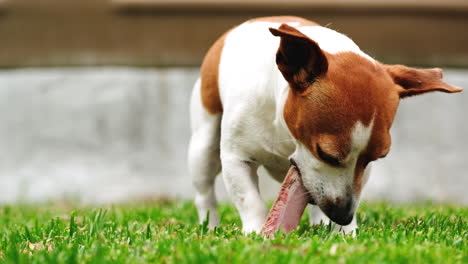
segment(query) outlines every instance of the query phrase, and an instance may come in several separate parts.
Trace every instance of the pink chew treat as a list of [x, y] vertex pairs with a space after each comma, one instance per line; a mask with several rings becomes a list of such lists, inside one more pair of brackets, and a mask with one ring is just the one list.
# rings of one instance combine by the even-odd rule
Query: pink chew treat
[[280, 192], [269, 213], [265, 224], [262, 229], [262, 234], [265, 236], [269, 236], [276, 232], [280, 228], [286, 232], [290, 232], [298, 227], [301, 217], [310, 199], [310, 197], [302, 182], [301, 177], [296, 167], [291, 166], [282, 184]]

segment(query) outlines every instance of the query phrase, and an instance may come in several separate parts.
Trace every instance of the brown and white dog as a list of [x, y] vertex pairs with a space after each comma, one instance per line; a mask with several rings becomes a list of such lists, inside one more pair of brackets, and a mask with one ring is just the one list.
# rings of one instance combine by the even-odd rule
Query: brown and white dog
[[362, 189], [368, 178], [371, 162], [386, 156], [390, 149], [391, 141], [389, 133], [400, 99], [433, 91], [452, 93], [463, 90], [442, 82], [442, 69], [417, 69], [399, 65], [385, 65], [367, 55], [349, 38], [335, 31], [299, 17], [268, 17], [250, 20], [232, 29], [217, 40], [208, 52], [201, 67], [201, 77], [194, 86], [191, 102], [191, 116], [192, 134], [189, 150], [189, 168], [197, 192], [195, 200], [201, 222], [209, 214], [209, 226], [214, 227], [219, 223], [214, 186], [215, 178], [221, 171], [227, 191], [240, 214], [245, 232], [260, 231], [267, 215], [267, 209], [259, 194], [257, 168], [262, 165], [277, 181], [282, 181], [291, 163], [295, 165], [301, 173], [304, 186], [310, 194], [312, 207], [310, 214], [311, 224], [327, 223], [330, 219], [337, 224], [334, 229], [349, 233], [358, 228], [354, 216], [359, 201]]

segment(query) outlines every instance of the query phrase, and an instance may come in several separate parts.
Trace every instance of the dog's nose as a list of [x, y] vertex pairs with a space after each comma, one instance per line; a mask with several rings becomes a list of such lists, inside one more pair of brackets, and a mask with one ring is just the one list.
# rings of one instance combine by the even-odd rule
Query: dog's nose
[[342, 199], [336, 198], [338, 199], [328, 199], [321, 203], [320, 207], [325, 214], [334, 222], [340, 225], [346, 225], [350, 224], [353, 219], [354, 215], [354, 203], [353, 198]]

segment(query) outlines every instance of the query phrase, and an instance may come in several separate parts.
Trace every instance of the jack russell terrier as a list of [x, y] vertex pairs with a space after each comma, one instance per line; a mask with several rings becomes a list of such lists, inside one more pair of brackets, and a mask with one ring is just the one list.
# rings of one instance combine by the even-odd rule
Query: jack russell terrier
[[259, 232], [266, 221], [267, 209], [259, 193], [257, 170], [260, 165], [276, 180], [282, 181], [292, 164], [300, 174], [307, 194], [307, 202], [313, 205], [310, 212], [311, 224], [327, 223], [331, 220], [336, 223], [335, 229], [347, 233], [353, 232], [357, 227], [355, 215], [363, 187], [368, 179], [371, 162], [386, 156], [390, 149], [391, 138], [389, 133], [400, 99], [433, 91], [452, 93], [463, 91], [442, 81], [442, 69], [417, 69], [399, 65], [386, 65], [365, 54], [349, 37], [300, 17], [264, 17], [250, 20], [232, 29], [219, 38], [209, 50], [201, 66], [201, 76], [194, 86], [190, 109], [192, 133], [188, 155], [189, 169], [196, 191], [195, 202], [201, 223], [208, 216], [209, 228], [219, 224], [214, 186], [215, 178], [221, 171], [228, 194], [239, 212], [245, 232]]

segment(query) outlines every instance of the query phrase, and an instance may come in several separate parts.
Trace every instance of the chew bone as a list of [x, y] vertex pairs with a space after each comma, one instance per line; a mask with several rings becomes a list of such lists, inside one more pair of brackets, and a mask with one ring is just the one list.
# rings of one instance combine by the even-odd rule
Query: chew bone
[[286, 232], [289, 232], [297, 228], [301, 217], [310, 199], [310, 197], [301, 180], [300, 174], [295, 166], [291, 166], [282, 184], [280, 192], [269, 213], [266, 221], [262, 229], [262, 234], [265, 236], [269, 236], [276, 232], [280, 228]]

